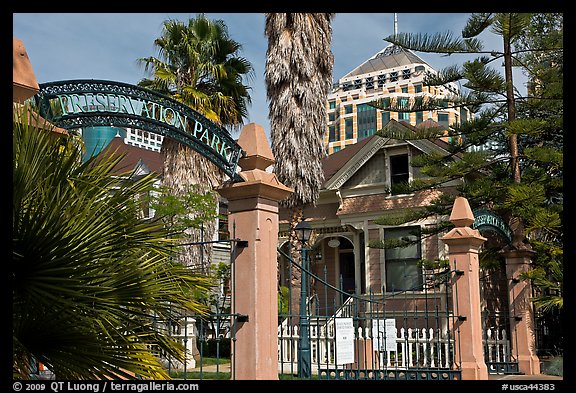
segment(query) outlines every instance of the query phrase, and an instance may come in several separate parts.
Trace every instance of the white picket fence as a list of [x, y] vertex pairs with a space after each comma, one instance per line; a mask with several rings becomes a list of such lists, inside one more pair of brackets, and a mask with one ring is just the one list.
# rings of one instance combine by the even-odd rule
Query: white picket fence
[[511, 351], [510, 340], [509, 340], [505, 329], [501, 329], [500, 332], [496, 329], [489, 328], [486, 332], [486, 338], [484, 339], [485, 353], [485, 361], [490, 363], [495, 362], [511, 362]]
[[[373, 338], [370, 327], [357, 327], [355, 333], [355, 353], [361, 352], [363, 354], [355, 358], [365, 362], [360, 368], [380, 370], [393, 369], [428, 368], [439, 368], [450, 369], [452, 365], [451, 355], [453, 342], [450, 338], [447, 331], [441, 333], [439, 329], [422, 329], [402, 328], [397, 331], [395, 350], [385, 350], [381, 337]], [[333, 325], [321, 326], [311, 325], [310, 330], [311, 364], [312, 370], [355, 367], [355, 364], [346, 364], [337, 363], [337, 353], [335, 332]], [[296, 369], [298, 361], [298, 349], [299, 335], [298, 326], [286, 326], [278, 328], [278, 351], [279, 369], [285, 373], [292, 369]]]
[[[423, 329], [401, 328], [397, 330], [395, 350], [386, 350], [381, 338], [376, 337], [376, 346], [370, 327], [357, 327], [355, 333], [355, 360], [365, 364], [345, 364], [337, 363], [337, 356], [336, 339], [333, 324], [323, 325], [310, 325], [311, 364], [313, 373], [321, 369], [352, 368], [372, 369], [377, 370], [424, 368], [453, 369], [454, 357], [454, 340], [450, 338], [447, 330], [442, 332], [438, 329]], [[279, 371], [286, 373], [297, 369], [298, 357], [299, 327], [282, 325], [278, 329], [278, 351]], [[488, 329], [484, 342], [487, 352], [486, 361], [506, 362], [510, 360], [510, 343], [505, 330], [501, 330], [499, 335], [497, 330]], [[358, 356], [359, 351], [363, 353]]]

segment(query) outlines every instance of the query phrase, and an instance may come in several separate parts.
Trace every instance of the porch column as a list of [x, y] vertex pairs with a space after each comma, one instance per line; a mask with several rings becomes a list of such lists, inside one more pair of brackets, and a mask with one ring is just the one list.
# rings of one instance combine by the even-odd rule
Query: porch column
[[237, 324], [236, 343], [232, 348], [233, 378], [240, 380], [278, 380], [278, 343], [277, 264], [278, 220], [278, 202], [286, 198], [293, 191], [279, 182], [274, 174], [266, 172], [266, 168], [275, 163], [262, 126], [252, 123], [243, 127], [238, 143], [247, 154], [238, 161], [242, 170], [239, 174], [244, 181], [225, 185], [217, 190], [229, 203], [229, 225], [231, 232], [234, 226], [236, 238], [247, 242], [247, 247], [239, 250], [234, 263], [235, 276], [232, 281], [233, 300], [232, 311], [247, 317]]
[[478, 248], [487, 240], [479, 232], [468, 227], [475, 221], [467, 199], [458, 196], [454, 203], [450, 218], [455, 227], [441, 239], [449, 248], [449, 259], [456, 271], [452, 282], [453, 308], [458, 317], [454, 327], [459, 329], [455, 344], [455, 362], [460, 362], [463, 380], [488, 380], [488, 373], [484, 358], [482, 336], [479, 277], [479, 271]]
[[530, 250], [506, 250], [502, 252], [506, 259], [506, 273], [508, 284], [510, 319], [511, 341], [512, 348], [516, 349], [519, 371], [524, 374], [529, 375], [540, 374], [540, 362], [535, 351], [535, 324], [533, 308], [530, 299], [532, 295], [532, 289], [529, 281], [520, 279], [520, 275], [529, 269], [530, 260], [534, 252]]

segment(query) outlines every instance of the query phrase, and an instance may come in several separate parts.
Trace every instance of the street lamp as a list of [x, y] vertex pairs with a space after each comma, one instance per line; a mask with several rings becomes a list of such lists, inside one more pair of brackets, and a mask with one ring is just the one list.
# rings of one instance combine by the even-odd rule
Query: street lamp
[[295, 228], [298, 239], [301, 243], [302, 260], [300, 304], [299, 311], [299, 323], [300, 327], [298, 361], [298, 378], [310, 378], [311, 374], [311, 352], [309, 336], [309, 321], [307, 313], [307, 296], [309, 263], [308, 262], [308, 254], [309, 250], [306, 245], [310, 238], [312, 233], [312, 226], [307, 222], [302, 220]]

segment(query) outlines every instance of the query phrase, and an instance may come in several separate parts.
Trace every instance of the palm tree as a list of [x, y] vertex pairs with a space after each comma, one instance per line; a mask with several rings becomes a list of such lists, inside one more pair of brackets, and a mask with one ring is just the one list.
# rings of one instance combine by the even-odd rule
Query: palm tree
[[80, 379], [131, 378], [138, 376], [154, 379], [169, 378], [153, 348], [183, 360], [184, 347], [155, 325], [155, 317], [165, 321], [174, 318], [174, 308], [196, 313], [206, 312], [197, 299], [199, 295], [208, 292], [212, 285], [206, 278], [198, 276], [184, 266], [171, 263], [169, 257], [169, 241], [161, 221], [152, 222], [139, 218], [139, 196], [152, 190], [156, 179], [153, 174], [137, 179], [115, 176], [114, 169], [123, 156], [112, 154], [83, 162], [81, 150], [73, 137], [61, 135], [57, 137], [38, 126], [28, 124], [25, 118], [15, 111], [13, 137], [13, 258], [9, 274], [12, 283], [13, 303], [13, 374], [15, 378], [30, 378], [32, 358], [46, 365], [60, 379]]
[[[211, 20], [202, 14], [189, 20], [187, 24], [174, 20], [165, 20], [162, 35], [154, 43], [158, 50], [159, 57], [140, 58], [138, 61], [145, 66], [145, 71], [152, 72], [152, 79], [144, 79], [139, 82], [140, 86], [161, 92], [187, 105], [218, 125], [239, 128], [247, 114], [247, 107], [251, 102], [249, 94], [249, 87], [243, 84], [243, 79], [252, 76], [253, 68], [245, 58], [238, 56], [241, 45], [230, 38], [226, 24], [221, 20]], [[189, 191], [191, 185], [203, 188], [203, 193], [209, 193], [225, 179], [225, 174], [207, 159], [196, 151], [169, 138], [165, 138], [161, 150], [164, 157], [163, 184], [175, 195], [181, 195]], [[179, 258], [183, 264], [196, 267], [206, 274], [210, 274], [210, 263], [204, 263], [202, 255], [210, 256], [212, 248], [210, 244], [200, 246], [182, 246]], [[216, 228], [216, 221], [206, 222], [203, 230], [189, 229], [187, 243], [211, 240]]]
[[[333, 13], [271, 13], [266, 15], [265, 32], [268, 38], [268, 45], [265, 77], [269, 104], [269, 117], [271, 125], [271, 140], [272, 150], [276, 160], [274, 171], [280, 182], [294, 189], [294, 193], [280, 204], [290, 210], [290, 239], [292, 260], [300, 260], [300, 246], [294, 229], [303, 216], [304, 205], [315, 205], [324, 179], [321, 160], [325, 155], [323, 140], [326, 123], [326, 107], [327, 95], [332, 85], [333, 55], [331, 51], [332, 26]], [[294, 268], [293, 279], [292, 304], [298, 305], [300, 281], [300, 272]]]

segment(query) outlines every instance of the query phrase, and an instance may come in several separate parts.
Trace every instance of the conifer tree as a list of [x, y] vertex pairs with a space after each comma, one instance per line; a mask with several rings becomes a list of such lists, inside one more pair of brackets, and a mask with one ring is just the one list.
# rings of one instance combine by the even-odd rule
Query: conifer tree
[[[558, 296], [552, 301], [543, 300], [547, 305], [561, 306], [562, 238], [562, 164], [562, 99], [562, 14], [479, 13], [471, 15], [460, 37], [453, 37], [451, 32], [430, 35], [401, 33], [384, 38], [388, 42], [411, 50], [449, 55], [464, 54], [478, 56], [459, 65], [453, 65], [425, 77], [424, 86], [447, 86], [451, 82], [459, 82], [464, 89], [448, 99], [452, 107], [467, 107], [476, 114], [473, 120], [452, 125], [448, 131], [450, 137], [449, 154], [444, 156], [425, 154], [413, 157], [412, 165], [419, 168], [424, 177], [413, 181], [408, 187], [413, 191], [439, 187], [454, 179], [462, 181], [453, 194], [445, 193], [430, 205], [419, 209], [406, 210], [402, 217], [387, 218], [382, 216], [377, 222], [382, 225], [396, 225], [436, 215], [449, 217], [455, 196], [465, 196], [473, 209], [482, 208], [489, 209], [506, 220], [513, 232], [512, 249], [535, 251], [534, 269], [526, 278], [531, 277], [535, 285], [550, 285]], [[381, 110], [404, 112], [436, 110], [446, 107], [444, 102], [431, 97], [414, 98], [408, 106], [392, 101], [376, 101], [371, 104]], [[418, 129], [414, 132], [390, 128], [378, 131], [380, 136], [398, 139], [438, 139], [444, 136], [445, 128]], [[487, 29], [502, 38], [503, 50], [485, 49], [477, 36]], [[528, 94], [524, 95], [514, 86], [512, 67], [520, 67], [530, 80]], [[430, 234], [447, 230], [451, 225], [446, 218]], [[384, 248], [399, 246], [376, 241], [369, 246]], [[485, 265], [489, 260], [488, 255], [495, 255], [487, 251], [483, 256]], [[497, 68], [502, 64], [503, 72]]]

